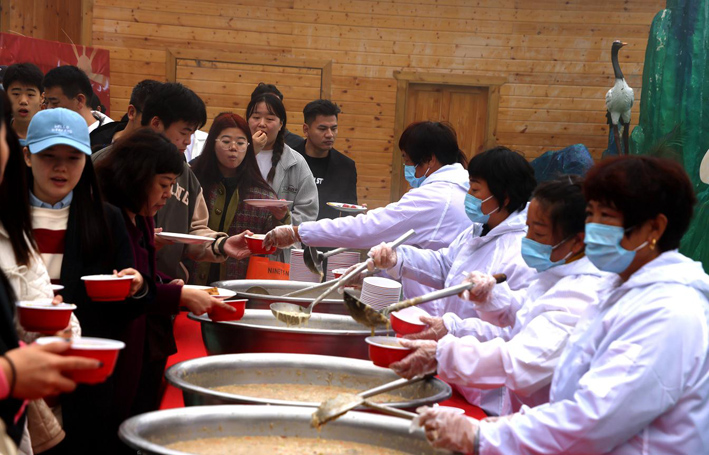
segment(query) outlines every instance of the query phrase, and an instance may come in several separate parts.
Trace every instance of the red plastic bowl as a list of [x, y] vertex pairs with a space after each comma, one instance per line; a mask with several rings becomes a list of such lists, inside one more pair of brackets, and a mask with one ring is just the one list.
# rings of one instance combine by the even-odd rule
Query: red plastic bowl
[[88, 296], [94, 301], [118, 301], [125, 300], [130, 294], [130, 288], [133, 276], [129, 275], [122, 277], [118, 277], [114, 275], [90, 275], [81, 277], [84, 282]]
[[406, 335], [418, 333], [424, 330], [428, 326], [419, 320], [419, 316], [429, 315], [425, 311], [415, 307], [410, 307], [391, 314], [390, 319], [391, 325], [394, 331], [399, 335]]
[[[113, 372], [118, 357], [119, 351], [125, 347], [125, 343], [118, 341], [109, 339], [86, 337], [80, 337], [71, 341], [71, 348], [61, 354], [67, 356], [76, 356], [96, 359], [104, 363], [100, 368], [87, 370], [70, 370], [63, 372], [66, 376], [79, 383], [94, 384], [104, 382]], [[57, 341], [67, 342], [63, 339], [58, 337], [46, 337], [36, 340], [40, 344], [46, 344]]]
[[371, 336], [364, 339], [369, 346], [368, 347], [369, 358], [375, 365], [387, 368], [392, 363], [397, 362], [405, 358], [412, 350], [401, 346], [396, 338], [383, 336]]
[[220, 307], [215, 306], [209, 314], [210, 319], [215, 322], [224, 321], [233, 321], [240, 320], [243, 316], [245, 312], [245, 307], [247, 302], [247, 298], [242, 300], [229, 300], [222, 302], [231, 306], [237, 310], [234, 312], [230, 312]]
[[346, 273], [345, 272], [349, 269], [345, 268], [339, 268], [337, 269], [333, 269], [332, 272], [334, 278], [337, 279]]
[[51, 284], [50, 287], [52, 289], [54, 296], [59, 295], [64, 288], [64, 286], [55, 284]]
[[264, 255], [271, 254], [275, 252], [277, 248], [274, 245], [271, 249], [267, 250], [263, 247], [263, 241], [265, 237], [265, 234], [255, 234], [251, 236], [247, 235], [245, 236], [248, 249], [254, 254], [260, 254]]
[[53, 334], [66, 328], [69, 324], [71, 315], [76, 306], [72, 304], [63, 303], [59, 305], [52, 305], [52, 299], [43, 299], [34, 301], [21, 301], [17, 303], [18, 311], [18, 318], [21, 325], [27, 331], [49, 334]]

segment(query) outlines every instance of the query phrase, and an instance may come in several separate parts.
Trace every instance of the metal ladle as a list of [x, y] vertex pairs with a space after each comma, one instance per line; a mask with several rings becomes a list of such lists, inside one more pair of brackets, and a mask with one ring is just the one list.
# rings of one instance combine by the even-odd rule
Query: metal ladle
[[320, 252], [314, 247], [309, 246], [304, 249], [303, 256], [303, 260], [306, 266], [311, 272], [319, 275], [321, 279], [324, 277], [324, 273], [322, 265], [324, 259], [348, 251], [355, 251], [355, 249], [347, 248], [340, 248], [324, 253]]
[[358, 394], [347, 393], [338, 395], [321, 403], [311, 418], [311, 426], [318, 428], [326, 423], [339, 417], [358, 406], [363, 405], [396, 416], [410, 419], [415, 418], [417, 414], [412, 413], [370, 402], [366, 399], [379, 394], [417, 383], [432, 376], [428, 375], [414, 378], [410, 380], [401, 378], [391, 382], [365, 391]]
[[[466, 290], [472, 289], [475, 285], [474, 283], [464, 283], [399, 302], [386, 307], [380, 310], [377, 310], [362, 301], [355, 290], [351, 289], [345, 289], [344, 296], [344, 301], [347, 309], [352, 318], [359, 323], [371, 328], [387, 324], [389, 314], [406, 308], [442, 298], [458, 294]], [[498, 284], [503, 282], [507, 279], [505, 274], [495, 274], [493, 276]]]
[[[324, 293], [319, 296], [306, 308], [296, 304], [281, 302], [271, 303], [270, 308], [274, 316], [280, 321], [289, 325], [300, 325], [306, 322], [310, 319], [313, 308], [323, 300], [329, 294], [336, 289], [341, 283], [345, 283], [365, 270], [369, 264], [365, 261], [352, 270], [335, 281]], [[392, 248], [396, 248], [404, 242], [410, 237], [415, 234], [415, 230], [411, 229], [394, 241], [388, 245]]]

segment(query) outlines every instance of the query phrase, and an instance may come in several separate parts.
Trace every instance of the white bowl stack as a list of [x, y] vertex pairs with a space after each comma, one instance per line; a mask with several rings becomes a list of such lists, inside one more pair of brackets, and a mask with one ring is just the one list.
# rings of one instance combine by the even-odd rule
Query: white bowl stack
[[327, 269], [326, 280], [330, 280], [334, 279], [333, 270], [338, 269], [347, 269], [353, 265], [359, 263], [360, 257], [360, 253], [357, 251], [347, 251], [345, 252], [331, 256], [327, 260]]
[[319, 283], [320, 281], [320, 276], [310, 271], [305, 264], [303, 258], [304, 249], [292, 249], [290, 259], [290, 267], [289, 280], [306, 282]]
[[361, 300], [375, 309], [379, 310], [392, 304], [399, 302], [402, 288], [401, 283], [393, 280], [381, 277], [366, 277], [364, 281], [361, 294]]

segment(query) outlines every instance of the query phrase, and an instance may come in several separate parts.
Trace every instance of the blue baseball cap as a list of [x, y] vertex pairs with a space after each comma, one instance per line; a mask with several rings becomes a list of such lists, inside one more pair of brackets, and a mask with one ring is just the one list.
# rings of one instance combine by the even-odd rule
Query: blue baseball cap
[[82, 116], [75, 112], [64, 108], [55, 108], [40, 111], [34, 115], [28, 128], [25, 144], [29, 149], [31, 154], [35, 154], [55, 145], [67, 145], [90, 156], [91, 152], [90, 141], [87, 123]]

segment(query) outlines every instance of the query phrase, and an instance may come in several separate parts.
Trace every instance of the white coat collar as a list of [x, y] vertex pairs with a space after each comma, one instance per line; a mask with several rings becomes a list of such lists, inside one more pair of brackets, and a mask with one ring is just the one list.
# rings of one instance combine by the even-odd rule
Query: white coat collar
[[[528, 204], [522, 209], [509, 215], [504, 221], [494, 228], [489, 231], [483, 238], [492, 238], [512, 232], [520, 232], [518, 231], [526, 232], [527, 228], [526, 223]], [[482, 234], [483, 224], [479, 223], [473, 223], [474, 227], [471, 233], [474, 237], [478, 237]]]
[[467, 172], [460, 163], [455, 163], [450, 165], [446, 165], [440, 168], [426, 178], [423, 182], [420, 187], [424, 187], [425, 185], [440, 181], [449, 182], [457, 184], [465, 187], [466, 192], [469, 187], [469, 176]]
[[567, 276], [580, 275], [589, 275], [598, 276], [611, 275], [605, 272], [602, 272], [595, 267], [586, 256], [570, 263], [552, 267], [542, 272], [538, 273], [536, 278], [549, 277], [553, 277], [559, 279]]

